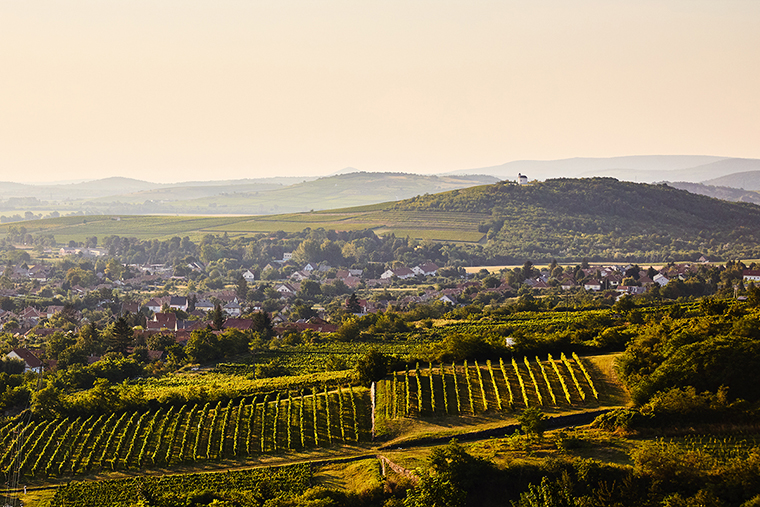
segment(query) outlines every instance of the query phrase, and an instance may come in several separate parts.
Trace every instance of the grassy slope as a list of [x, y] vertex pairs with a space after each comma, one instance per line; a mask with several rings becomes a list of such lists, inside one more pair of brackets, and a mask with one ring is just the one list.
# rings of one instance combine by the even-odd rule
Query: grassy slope
[[[488, 247], [494, 254], [537, 259], [541, 257], [578, 258], [589, 256], [612, 259], [622, 255], [632, 256], [663, 252], [682, 257], [687, 252], [701, 252], [716, 256], [752, 257], [760, 247], [760, 206], [746, 203], [732, 203], [690, 193], [663, 185], [645, 185], [600, 178], [580, 180], [555, 180], [523, 186], [503, 183], [466, 188], [394, 202], [317, 212], [261, 216], [174, 217], [152, 216], [128, 216], [117, 222], [108, 216], [69, 217], [21, 223], [29, 232], [53, 234], [59, 242], [80, 241], [89, 236], [103, 237], [111, 234], [164, 239], [177, 235], [197, 238], [207, 233], [241, 235], [282, 230], [294, 233], [307, 227], [343, 230], [373, 228], [378, 234], [389, 233], [421, 239], [477, 243], [485, 240], [485, 235], [477, 230], [484, 225], [490, 226]], [[309, 183], [323, 184], [332, 180], [326, 178]], [[11, 224], [4, 224], [0, 229], [1, 234]]]

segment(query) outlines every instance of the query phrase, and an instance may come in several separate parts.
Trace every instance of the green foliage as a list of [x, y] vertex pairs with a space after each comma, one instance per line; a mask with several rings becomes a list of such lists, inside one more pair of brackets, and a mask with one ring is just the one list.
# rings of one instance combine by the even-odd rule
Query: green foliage
[[660, 321], [649, 321], [641, 326], [638, 334], [630, 343], [618, 363], [621, 378], [629, 388], [635, 402], [642, 406], [658, 392], [673, 388], [693, 387], [696, 391], [717, 393], [721, 386], [725, 386], [731, 399], [760, 400], [760, 393], [755, 387], [760, 381], [760, 336], [757, 332], [758, 320], [754, 313], [737, 306], [725, 308], [724, 313], [717, 315], [684, 316]]
[[312, 474], [308, 463], [267, 469], [260, 468], [238, 471], [211, 473], [169, 475], [161, 477], [143, 476], [124, 479], [115, 479], [100, 481], [72, 482], [59, 488], [51, 501], [51, 507], [75, 505], [82, 507], [98, 507], [105, 505], [120, 507], [128, 507], [145, 502], [151, 505], [202, 505], [235, 505], [229, 501], [244, 501], [248, 498], [256, 499], [256, 505], [275, 498], [303, 493], [309, 486]]
[[539, 437], [543, 437], [546, 417], [538, 407], [529, 407], [522, 411], [517, 418], [521, 426], [522, 431], [526, 434], [531, 435], [535, 435]]
[[358, 380], [364, 385], [368, 385], [383, 378], [387, 375], [387, 369], [388, 361], [385, 355], [381, 353], [378, 349], [372, 349], [357, 361], [355, 369]]
[[454, 439], [446, 446], [434, 448], [428, 459], [429, 471], [421, 475], [419, 484], [412, 490], [408, 492], [404, 505], [414, 507], [445, 506], [455, 507], [467, 505], [476, 505], [480, 496], [478, 490], [480, 485], [488, 481], [496, 475], [496, 470], [492, 463], [472, 456]]

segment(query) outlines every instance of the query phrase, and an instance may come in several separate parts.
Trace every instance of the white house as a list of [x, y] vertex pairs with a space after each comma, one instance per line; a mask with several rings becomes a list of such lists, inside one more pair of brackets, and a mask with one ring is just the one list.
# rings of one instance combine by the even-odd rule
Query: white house
[[41, 373], [43, 370], [43, 362], [33, 354], [30, 350], [23, 348], [17, 348], [8, 353], [7, 357], [23, 361], [25, 365], [25, 372], [32, 371], [36, 373]]
[[415, 267], [411, 269], [416, 275], [431, 276], [435, 276], [439, 267], [433, 263], [426, 263]]
[[387, 270], [381, 274], [380, 279], [389, 279], [395, 276], [400, 279], [406, 279], [414, 277], [415, 275], [414, 271], [410, 269], [405, 267], [401, 267], [393, 270]]
[[187, 311], [188, 305], [188, 301], [186, 297], [182, 296], [171, 296], [169, 303], [169, 308], [185, 311]]
[[237, 302], [233, 301], [228, 303], [224, 305], [223, 309], [225, 313], [226, 313], [232, 317], [236, 317], [240, 316], [242, 312], [241, 307]]
[[255, 280], [255, 276], [250, 270], [246, 270], [242, 275], [243, 279], [247, 282], [252, 282]]
[[310, 272], [304, 271], [296, 271], [291, 274], [289, 278], [294, 281], [299, 282], [309, 279], [311, 276]]
[[147, 308], [151, 311], [155, 313], [161, 311], [163, 304], [163, 302], [158, 298], [152, 298], [146, 305]]
[[654, 283], [658, 284], [660, 286], [665, 286], [669, 282], [668, 278], [661, 274], [656, 274], [653, 278]]
[[600, 291], [601, 289], [601, 282], [595, 279], [591, 279], [593, 280], [590, 280], [584, 284], [584, 289], [587, 290]]
[[746, 282], [753, 282], [757, 283], [760, 282], [760, 270], [744, 270], [743, 273], [743, 281]]
[[206, 312], [210, 311], [214, 309], [214, 303], [207, 299], [202, 299], [197, 301], [195, 305], [195, 309], [201, 311]]

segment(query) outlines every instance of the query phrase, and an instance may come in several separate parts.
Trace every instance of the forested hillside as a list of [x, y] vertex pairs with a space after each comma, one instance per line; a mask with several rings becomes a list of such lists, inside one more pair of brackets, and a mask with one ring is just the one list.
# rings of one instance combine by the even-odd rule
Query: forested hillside
[[608, 259], [631, 257], [650, 260], [672, 257], [690, 258], [698, 254], [720, 257], [753, 257], [760, 254], [758, 227], [760, 223], [760, 207], [747, 203], [732, 203], [694, 194], [665, 185], [652, 185], [618, 181], [610, 178], [560, 179], [521, 185], [506, 182], [414, 198], [396, 203], [393, 208], [403, 210], [490, 213], [490, 220], [481, 224], [481, 232], [487, 232], [487, 250], [516, 258], [581, 257]]

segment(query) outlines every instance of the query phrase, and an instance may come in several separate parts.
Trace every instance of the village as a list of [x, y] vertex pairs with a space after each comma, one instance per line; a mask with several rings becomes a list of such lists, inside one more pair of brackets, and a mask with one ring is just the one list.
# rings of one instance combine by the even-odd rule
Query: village
[[[366, 278], [364, 269], [334, 268], [324, 262], [297, 265], [289, 252], [256, 273], [251, 269], [240, 270], [236, 284], [201, 293], [188, 290], [188, 276], [176, 275], [177, 269], [163, 264], [114, 266], [113, 258], [107, 262], [103, 271], [93, 270], [74, 277], [56, 271], [53, 264], [20, 265], [7, 268], [2, 278], [14, 288], [1, 288], [0, 324], [16, 345], [8, 356], [25, 361], [27, 371], [42, 368], [40, 345], [52, 334], [77, 332], [82, 325], [90, 323], [105, 326], [121, 317], [130, 316], [136, 341], [144, 343], [148, 337], [158, 334], [169, 337], [179, 345], [185, 345], [194, 331], [213, 327], [212, 316], [216, 312], [223, 316], [223, 325], [214, 332], [233, 329], [245, 332], [252, 329], [255, 315], [265, 313], [275, 335], [305, 332], [334, 333], [348, 314], [357, 317], [390, 310], [401, 311], [427, 304], [438, 303], [454, 308], [476, 303], [492, 303], [527, 294], [537, 297], [553, 294], [605, 294], [617, 301], [625, 295], [640, 296], [653, 291], [668, 290], [669, 282], [680, 283], [705, 273], [712, 265], [703, 257], [694, 263], [669, 264], [658, 269], [641, 269], [635, 265], [581, 265], [562, 267], [555, 263], [539, 269], [528, 262], [522, 267], [491, 272], [484, 268], [470, 275], [462, 268], [442, 268], [430, 262], [408, 267], [394, 263], [374, 278]], [[61, 257], [74, 256], [80, 260], [93, 256], [100, 257], [100, 252], [61, 248]], [[742, 284], [760, 283], [760, 269], [743, 269]], [[206, 268], [200, 261], [185, 266], [189, 272], [203, 273]], [[164, 352], [149, 350], [149, 360], [159, 360]], [[290, 273], [287, 278], [271, 279], [271, 272]], [[99, 360], [101, 356], [93, 355], [87, 358], [90, 364]], [[44, 299], [47, 295], [55, 304], [40, 304]], [[29, 303], [20, 308], [15, 307], [21, 300]], [[123, 279], [116, 278], [113, 273], [123, 273]]]

